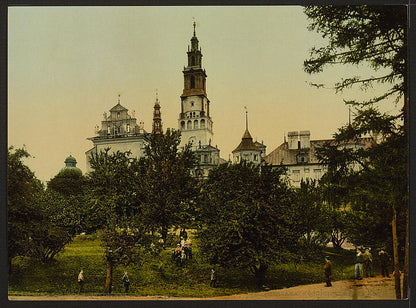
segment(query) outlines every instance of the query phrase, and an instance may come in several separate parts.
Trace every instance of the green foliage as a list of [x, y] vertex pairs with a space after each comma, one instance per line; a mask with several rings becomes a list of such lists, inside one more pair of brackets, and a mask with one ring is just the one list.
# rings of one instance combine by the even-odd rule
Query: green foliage
[[112, 230], [107, 229], [103, 230], [100, 236], [104, 248], [105, 246], [106, 255], [106, 259], [113, 264], [119, 263], [126, 265], [132, 262], [139, 262], [141, 255], [147, 251], [153, 238], [145, 232], [147, 231], [143, 228], [116, 228]]
[[193, 153], [187, 145], [182, 151], [177, 150], [180, 142], [180, 132], [168, 129], [165, 134], [153, 135], [150, 138], [150, 143], [146, 148], [146, 157], [140, 161], [143, 165], [141, 169], [141, 186], [143, 193], [143, 199], [141, 205], [141, 216], [145, 224], [149, 225], [160, 232], [165, 241], [167, 234], [167, 230], [173, 226], [190, 227], [193, 223], [194, 200], [196, 193], [196, 180], [191, 177], [190, 170], [195, 164], [195, 158]]
[[127, 152], [123, 153], [118, 151], [115, 153], [110, 153], [108, 148], [97, 153], [92, 153], [90, 157], [90, 162], [92, 170], [87, 176], [88, 191], [87, 202], [87, 210], [89, 231], [107, 227], [113, 230], [116, 226], [126, 224], [128, 220], [136, 214], [137, 206], [137, 201], [140, 197], [139, 183], [140, 177], [136, 174], [134, 166], [138, 163], [135, 158], [130, 158], [131, 153]]
[[288, 226], [291, 220], [287, 213], [289, 194], [288, 186], [282, 179], [283, 169], [272, 169], [266, 166], [261, 169], [250, 164], [242, 163], [240, 164], [223, 164], [211, 171], [208, 179], [202, 186], [201, 197], [199, 201], [201, 205], [199, 216], [200, 228], [197, 234], [202, 250], [209, 262], [220, 265], [225, 268], [232, 267], [243, 269], [249, 269], [255, 276], [260, 284], [264, 279], [264, 275], [272, 261], [279, 257], [283, 258], [293, 245], [294, 236]]
[[329, 240], [329, 234], [331, 230], [329, 224], [328, 209], [324, 205], [319, 187], [317, 185], [316, 181], [302, 180], [299, 188], [295, 188], [291, 210], [295, 213], [293, 226], [301, 236], [300, 241], [307, 255], [314, 250], [322, 248], [322, 246], [327, 244]]
[[319, 33], [329, 41], [327, 46], [311, 49], [310, 59], [304, 61], [305, 71], [309, 73], [319, 73], [328, 65], [345, 64], [367, 64], [376, 71], [380, 70], [388, 72], [379, 76], [364, 77], [354, 76], [345, 78], [335, 85], [335, 90], [340, 91], [354, 85], [361, 85], [362, 89], [370, 88], [375, 83], [389, 83], [394, 86], [386, 93], [384, 93], [363, 104], [371, 104], [393, 96], [398, 100], [403, 93], [407, 92], [406, 86], [407, 64], [407, 6], [310, 6], [305, 7], [305, 13], [310, 21], [309, 30], [313, 30]]
[[48, 182], [48, 189], [55, 191], [67, 196], [74, 195], [79, 195], [84, 193], [85, 183], [85, 178], [76, 170], [67, 169], [60, 172], [53, 178]]
[[[329, 194], [328, 202], [337, 209], [341, 203], [348, 205], [343, 227], [348, 234], [348, 238], [358, 244], [386, 246], [392, 239], [389, 223], [392, 219], [393, 209], [402, 217], [407, 205], [408, 194], [407, 187], [408, 148], [407, 135], [408, 112], [407, 91], [407, 8], [403, 6], [308, 6], [304, 11], [311, 22], [308, 29], [316, 31], [328, 40], [328, 46], [311, 50], [311, 57], [303, 63], [307, 73], [317, 73], [323, 70], [325, 66], [336, 64], [368, 64], [376, 71], [387, 71], [386, 75], [367, 78], [351, 77], [341, 80], [335, 87], [337, 91], [358, 84], [364, 89], [377, 82], [392, 84], [391, 89], [366, 102], [359, 103], [354, 101], [345, 102], [356, 106], [356, 115], [351, 124], [341, 127], [335, 135], [335, 142], [328, 143], [318, 150], [319, 160], [328, 166], [328, 172], [321, 182]], [[391, 115], [380, 112], [375, 104], [382, 100], [393, 99], [396, 103], [400, 97], [404, 97], [402, 113], [397, 115]], [[361, 137], [371, 138], [371, 147], [360, 147]]]
[[[225, 268], [217, 269], [218, 279], [218, 288], [209, 287], [211, 265], [202, 261], [198, 246], [198, 240], [193, 242], [195, 258], [186, 263], [185, 267], [178, 267], [170, 260], [170, 249], [163, 250], [159, 256], [144, 255], [139, 265], [134, 262], [128, 265], [121, 265], [114, 270], [113, 296], [124, 295], [123, 285], [121, 279], [124, 271], [128, 271], [129, 277], [131, 282], [129, 295], [146, 296], [210, 297], [252, 292], [265, 290], [254, 283], [248, 270], [237, 268]], [[98, 235], [93, 235], [79, 235], [67, 246], [62, 254], [57, 255], [53, 262], [41, 263], [34, 259], [17, 257], [13, 259], [13, 272], [9, 279], [9, 295], [51, 295], [78, 294], [77, 274], [83, 268], [85, 280], [84, 295], [102, 295], [104, 282], [106, 277], [105, 262], [103, 258], [104, 249]], [[328, 249], [319, 253], [317, 261], [294, 264], [286, 262], [271, 263], [266, 276], [265, 287], [275, 289], [304, 284], [323, 282], [323, 256], [330, 255], [332, 260], [334, 281], [353, 277], [354, 252]]]
[[8, 150], [7, 169], [8, 176], [7, 181], [8, 196], [7, 200], [8, 216], [8, 223], [7, 227], [8, 237], [8, 256], [9, 260], [18, 255], [22, 256], [28, 254], [30, 247], [29, 241], [31, 236], [35, 235], [43, 217], [37, 209], [37, 198], [41, 193], [43, 188], [39, 180], [37, 180], [33, 172], [23, 163], [23, 159], [30, 157], [30, 154], [24, 149], [15, 149], [10, 146]]

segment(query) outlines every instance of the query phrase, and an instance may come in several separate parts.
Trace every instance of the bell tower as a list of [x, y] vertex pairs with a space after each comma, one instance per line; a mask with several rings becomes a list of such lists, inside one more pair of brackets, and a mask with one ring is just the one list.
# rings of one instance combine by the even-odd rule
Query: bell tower
[[181, 96], [181, 113], [179, 114], [178, 125], [181, 132], [181, 142], [180, 146], [185, 146], [189, 141], [192, 145], [192, 148], [195, 150], [203, 146], [211, 144], [213, 137], [212, 127], [213, 123], [210, 114], [210, 102], [207, 97], [206, 88], [206, 73], [202, 66], [202, 54], [198, 39], [196, 36], [196, 24], [194, 21], [193, 26], [193, 36], [191, 39], [191, 44], [188, 48], [187, 55], [187, 66], [183, 68], [184, 84], [184, 88]]

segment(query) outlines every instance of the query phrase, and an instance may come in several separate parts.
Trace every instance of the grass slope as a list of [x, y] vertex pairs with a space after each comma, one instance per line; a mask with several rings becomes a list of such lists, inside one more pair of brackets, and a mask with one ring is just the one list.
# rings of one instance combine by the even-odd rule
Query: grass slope
[[[323, 258], [326, 254], [331, 256], [333, 267], [333, 280], [352, 278], [353, 274], [354, 253], [347, 251], [340, 252], [330, 248], [320, 253], [315, 261], [285, 264], [276, 264], [270, 267], [266, 277], [266, 284], [260, 289], [255, 283], [251, 273], [244, 270], [216, 268], [218, 285], [216, 289], [209, 286], [211, 265], [204, 263], [201, 259], [194, 241], [194, 260], [188, 260], [184, 267], [177, 267], [171, 259], [171, 249], [167, 248], [157, 256], [149, 256], [138, 264], [132, 264], [127, 267], [120, 265], [115, 268], [112, 295], [117, 296], [125, 293], [121, 279], [124, 271], [128, 271], [131, 283], [129, 294], [144, 296], [151, 295], [191, 297], [207, 297], [236, 294], [288, 287], [303, 284], [323, 282]], [[77, 276], [80, 270], [83, 269], [85, 278], [84, 295], [99, 295], [103, 293], [106, 274], [104, 255], [104, 250], [100, 245], [100, 241], [94, 236], [77, 236], [54, 261], [44, 264], [29, 258], [14, 258], [12, 268], [12, 274], [9, 280], [9, 295], [55, 295], [74, 294], [78, 293]]]

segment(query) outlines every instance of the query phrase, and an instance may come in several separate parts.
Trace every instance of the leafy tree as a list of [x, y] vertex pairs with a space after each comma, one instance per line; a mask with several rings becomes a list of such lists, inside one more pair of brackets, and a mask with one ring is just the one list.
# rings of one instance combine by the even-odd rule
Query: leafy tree
[[36, 233], [37, 222], [43, 219], [42, 215], [37, 209], [37, 197], [43, 190], [41, 183], [35, 176], [28, 166], [23, 163], [23, 159], [31, 157], [29, 153], [24, 148], [16, 149], [10, 146], [8, 150], [7, 169], [7, 184], [8, 194], [7, 198], [8, 218], [8, 223], [7, 227], [8, 233], [7, 239], [8, 247], [8, 252], [9, 274], [11, 273], [11, 261], [13, 257], [27, 255], [29, 250], [29, 240], [32, 235]]
[[294, 222], [295, 227], [300, 234], [302, 235], [300, 239], [303, 247], [307, 255], [328, 242], [329, 236], [329, 230], [328, 226], [329, 222], [328, 216], [321, 197], [319, 188], [315, 180], [310, 181], [308, 180], [304, 181], [302, 180], [299, 188], [295, 188], [292, 204], [292, 209], [297, 213]]
[[195, 204], [193, 200], [196, 195], [196, 180], [191, 176], [190, 171], [195, 165], [195, 156], [188, 145], [181, 151], [178, 150], [180, 139], [180, 132], [168, 129], [165, 134], [150, 135], [150, 143], [146, 148], [146, 157], [142, 160], [143, 166], [141, 169], [143, 173], [141, 177], [142, 180], [140, 185], [143, 190], [142, 215], [144, 222], [160, 232], [162, 238], [166, 241], [169, 228], [173, 226], [189, 227], [193, 222], [193, 213]]
[[203, 184], [201, 194], [201, 206], [198, 218], [200, 225], [197, 235], [203, 252], [210, 262], [225, 267], [247, 268], [254, 274], [256, 281], [260, 284], [264, 281], [267, 270], [270, 264], [278, 258], [286, 258], [298, 237], [290, 232], [289, 225], [293, 219], [287, 215], [290, 195], [288, 185], [282, 178], [284, 170], [265, 167], [261, 169], [250, 164], [242, 163], [237, 165], [227, 164], [221, 165], [210, 172], [208, 180]]
[[137, 213], [137, 201], [140, 197], [140, 178], [135, 171], [136, 159], [130, 157], [131, 153], [127, 152], [123, 153], [118, 151], [115, 153], [110, 153], [108, 148], [97, 153], [92, 153], [89, 159], [92, 170], [87, 176], [88, 196], [87, 213], [89, 217], [90, 226], [90, 230], [107, 228], [112, 229], [125, 223]]
[[[335, 85], [336, 92], [355, 85], [360, 85], [363, 90], [377, 83], [387, 83], [392, 85], [389, 91], [380, 94], [368, 101], [352, 101], [346, 102], [355, 107], [357, 112], [353, 125], [341, 128], [337, 137], [337, 141], [343, 141], [352, 140], [370, 133], [380, 134], [384, 139], [380, 144], [374, 144], [371, 150], [348, 151], [344, 149], [337, 154], [337, 149], [328, 147], [327, 157], [333, 158], [331, 162], [334, 166], [339, 165], [347, 166], [354, 162], [362, 167], [362, 174], [371, 175], [367, 178], [378, 184], [368, 186], [388, 188], [384, 191], [370, 189], [376, 194], [386, 197], [392, 210], [392, 230], [395, 270], [395, 281], [396, 297], [401, 298], [399, 267], [397, 227], [397, 211], [406, 211], [406, 234], [403, 297], [407, 298], [408, 270], [408, 210], [407, 201], [408, 191], [402, 187], [407, 187], [408, 167], [407, 159], [408, 119], [407, 56], [407, 8], [403, 6], [310, 6], [305, 8], [305, 12], [311, 22], [309, 29], [321, 33], [323, 37], [328, 39], [328, 45], [320, 48], [312, 48], [310, 59], [304, 62], [305, 71], [309, 73], [317, 73], [323, 70], [326, 65], [347, 64], [367, 64], [375, 71], [381, 72], [380, 76], [360, 77], [354, 76], [343, 79]], [[396, 103], [403, 97], [403, 106], [400, 114], [392, 116], [380, 113], [374, 105], [384, 100], [391, 100]], [[393, 145], [399, 146], [396, 158], [403, 164], [381, 165], [382, 161], [389, 161], [390, 152], [383, 152], [386, 148], [393, 149]], [[399, 118], [403, 119], [403, 125], [398, 122]], [[373, 163], [368, 161], [374, 159]]]
[[105, 255], [107, 272], [105, 286], [105, 294], [110, 294], [112, 289], [113, 275], [113, 269], [118, 264], [129, 264], [133, 262], [138, 262], [143, 254], [147, 251], [146, 246], [149, 248], [152, 238], [143, 227], [135, 228], [128, 228], [104, 229], [101, 236], [102, 244], [105, 248]]
[[68, 196], [71, 195], [79, 195], [84, 192], [85, 180], [84, 176], [78, 172], [74, 170], [65, 170], [60, 172], [53, 178], [48, 182], [47, 188]]
[[90, 230], [101, 229], [103, 230], [100, 237], [106, 250], [105, 254], [107, 274], [105, 285], [105, 294], [111, 293], [114, 267], [123, 262], [130, 262], [140, 255], [138, 248], [146, 244], [148, 228], [143, 224], [141, 219], [134, 219], [142, 214], [139, 200], [142, 199], [141, 180], [142, 171], [140, 162], [134, 158], [130, 158], [130, 152], [123, 152], [110, 153], [109, 147], [103, 151], [91, 155], [90, 160], [92, 171], [87, 175], [88, 191], [89, 190], [86, 217]]

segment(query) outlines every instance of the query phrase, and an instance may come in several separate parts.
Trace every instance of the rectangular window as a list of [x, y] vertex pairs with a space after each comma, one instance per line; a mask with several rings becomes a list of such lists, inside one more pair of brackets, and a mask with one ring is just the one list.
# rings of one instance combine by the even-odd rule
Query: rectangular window
[[304, 168], [304, 172], [306, 173], [309, 173], [310, 171], [310, 169], [308, 168]]
[[292, 176], [293, 181], [298, 182], [296, 181], [300, 181], [300, 170], [292, 170], [293, 178]]

